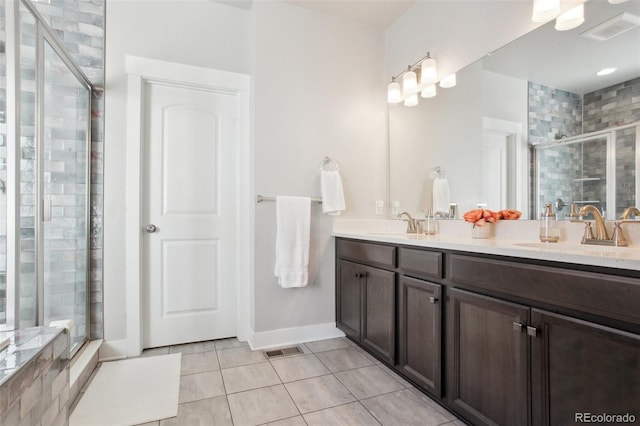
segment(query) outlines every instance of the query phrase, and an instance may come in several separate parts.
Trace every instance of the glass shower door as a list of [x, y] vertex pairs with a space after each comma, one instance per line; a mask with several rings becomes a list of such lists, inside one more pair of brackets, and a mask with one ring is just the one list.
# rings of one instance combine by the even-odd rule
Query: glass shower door
[[41, 161], [41, 174], [43, 207], [42, 212], [42, 234], [41, 238], [43, 262], [43, 325], [49, 325], [51, 321], [64, 320], [74, 320], [71, 335], [71, 349], [82, 343], [87, 336], [88, 314], [88, 219], [89, 191], [88, 162], [90, 106], [90, 91], [74, 74], [46, 39], [44, 43], [43, 96], [43, 119]]

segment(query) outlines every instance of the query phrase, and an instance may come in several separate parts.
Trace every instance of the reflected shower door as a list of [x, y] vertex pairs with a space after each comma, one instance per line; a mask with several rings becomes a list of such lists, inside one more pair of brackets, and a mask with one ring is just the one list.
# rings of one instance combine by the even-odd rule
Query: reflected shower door
[[43, 200], [42, 227], [44, 295], [43, 301], [44, 325], [56, 320], [73, 320], [74, 325], [71, 335], [72, 350], [86, 338], [88, 318], [88, 237], [87, 233], [88, 201], [88, 166], [87, 161], [90, 109], [90, 93], [88, 88], [81, 83], [49, 43], [44, 41], [44, 95], [43, 113], [44, 117], [41, 176]]

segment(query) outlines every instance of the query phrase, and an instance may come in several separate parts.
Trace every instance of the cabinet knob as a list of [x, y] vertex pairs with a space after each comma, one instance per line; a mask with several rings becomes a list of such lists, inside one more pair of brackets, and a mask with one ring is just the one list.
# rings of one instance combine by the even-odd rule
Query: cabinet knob
[[532, 337], [537, 337], [538, 335], [538, 329], [534, 327], [528, 326], [527, 327], [527, 334]]
[[517, 322], [513, 322], [513, 330], [518, 332], [522, 332], [523, 330], [523, 324]]
[[434, 297], [429, 297], [429, 302], [433, 304], [437, 303], [438, 302], [438, 298]]

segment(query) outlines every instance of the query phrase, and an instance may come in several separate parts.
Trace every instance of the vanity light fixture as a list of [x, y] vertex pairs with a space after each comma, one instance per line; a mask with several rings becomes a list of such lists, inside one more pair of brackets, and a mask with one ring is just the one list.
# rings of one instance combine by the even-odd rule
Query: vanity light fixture
[[628, 0], [609, 0], [607, 1], [611, 4], [618, 4], [626, 2]]
[[404, 102], [404, 105], [408, 107], [410, 107], [417, 106], [419, 102], [417, 93], [407, 97]]
[[388, 88], [387, 98], [387, 102], [391, 104], [396, 104], [402, 102], [402, 93], [400, 84], [396, 81], [394, 76], [391, 83], [389, 83]]
[[456, 74], [454, 73], [447, 76], [440, 81], [439, 85], [443, 88], [450, 88], [455, 86], [456, 84]]
[[409, 67], [403, 76], [403, 93], [405, 97], [407, 97], [415, 94], [419, 91], [418, 87], [417, 78], [417, 74], [413, 71], [411, 67]]
[[596, 73], [597, 76], [605, 76], [613, 73], [618, 70], [616, 69], [618, 68], [612, 67], [608, 68], [605, 68], [601, 70]]
[[545, 22], [559, 15], [561, 11], [560, 4], [560, 0], [534, 0], [533, 5], [532, 22]]
[[435, 84], [431, 84], [426, 86], [425, 86], [421, 92], [421, 97], [424, 98], [430, 98], [435, 97], [437, 93], [436, 90], [436, 86]]
[[422, 84], [433, 84], [437, 82], [437, 64], [436, 60], [430, 57], [430, 53], [428, 51], [426, 58], [421, 65], [421, 77], [420, 79]]
[[[426, 53], [428, 54], [412, 65], [407, 66], [407, 69], [392, 77], [391, 81], [387, 87], [387, 102], [390, 104], [397, 104], [401, 102], [406, 106], [415, 106], [419, 104], [418, 92], [422, 98], [430, 98], [436, 96], [436, 83], [438, 82], [437, 71], [437, 63], [435, 59], [431, 57], [430, 52]], [[440, 81], [441, 87], [446, 88], [455, 86], [456, 82], [454, 73]], [[402, 84], [400, 84], [400, 77], [402, 77]]]
[[556, 18], [555, 29], [559, 31], [563, 31], [570, 30], [579, 26], [584, 22], [584, 3], [574, 7]]

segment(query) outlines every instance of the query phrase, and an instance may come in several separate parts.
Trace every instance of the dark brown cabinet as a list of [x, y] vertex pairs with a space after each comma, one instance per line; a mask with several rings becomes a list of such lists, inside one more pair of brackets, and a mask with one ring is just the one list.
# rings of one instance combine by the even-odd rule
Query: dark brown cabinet
[[363, 311], [361, 341], [362, 345], [369, 349], [391, 365], [395, 364], [395, 273], [377, 268], [362, 266], [362, 273], [363, 290], [362, 297], [362, 307]]
[[336, 319], [338, 328], [344, 331], [346, 335], [364, 346], [392, 365], [395, 363], [395, 273], [388, 271], [348, 261], [340, 260], [337, 264], [337, 284]]
[[362, 287], [360, 274], [363, 265], [341, 260], [337, 262], [336, 309], [336, 317], [337, 327], [343, 331], [347, 336], [354, 340], [359, 341], [361, 332], [361, 301]]
[[[532, 322], [538, 331], [538, 335], [532, 339], [532, 396], [533, 403], [532, 422], [536, 425], [560, 425], [578, 423], [576, 416], [583, 416], [587, 413], [617, 415], [631, 415], [640, 420], [640, 336], [581, 320], [532, 308]], [[606, 421], [598, 423], [623, 423], [612, 421]]]
[[399, 281], [399, 303], [398, 307], [399, 323], [399, 349], [398, 360], [399, 368], [412, 380], [437, 397], [441, 396], [441, 285], [404, 276], [400, 276]]
[[450, 297], [450, 314], [447, 333], [450, 338], [448, 352], [448, 397], [451, 404], [475, 424], [525, 425], [529, 424], [529, 396], [528, 392], [529, 352], [529, 341], [525, 330], [529, 321], [529, 309], [525, 306], [452, 288], [449, 293]]
[[553, 425], [624, 422], [625, 417], [607, 417], [600, 421], [592, 416], [625, 416], [640, 421], [640, 279], [637, 272], [467, 253], [337, 238], [336, 317], [338, 327], [352, 339], [465, 420], [474, 425]]

